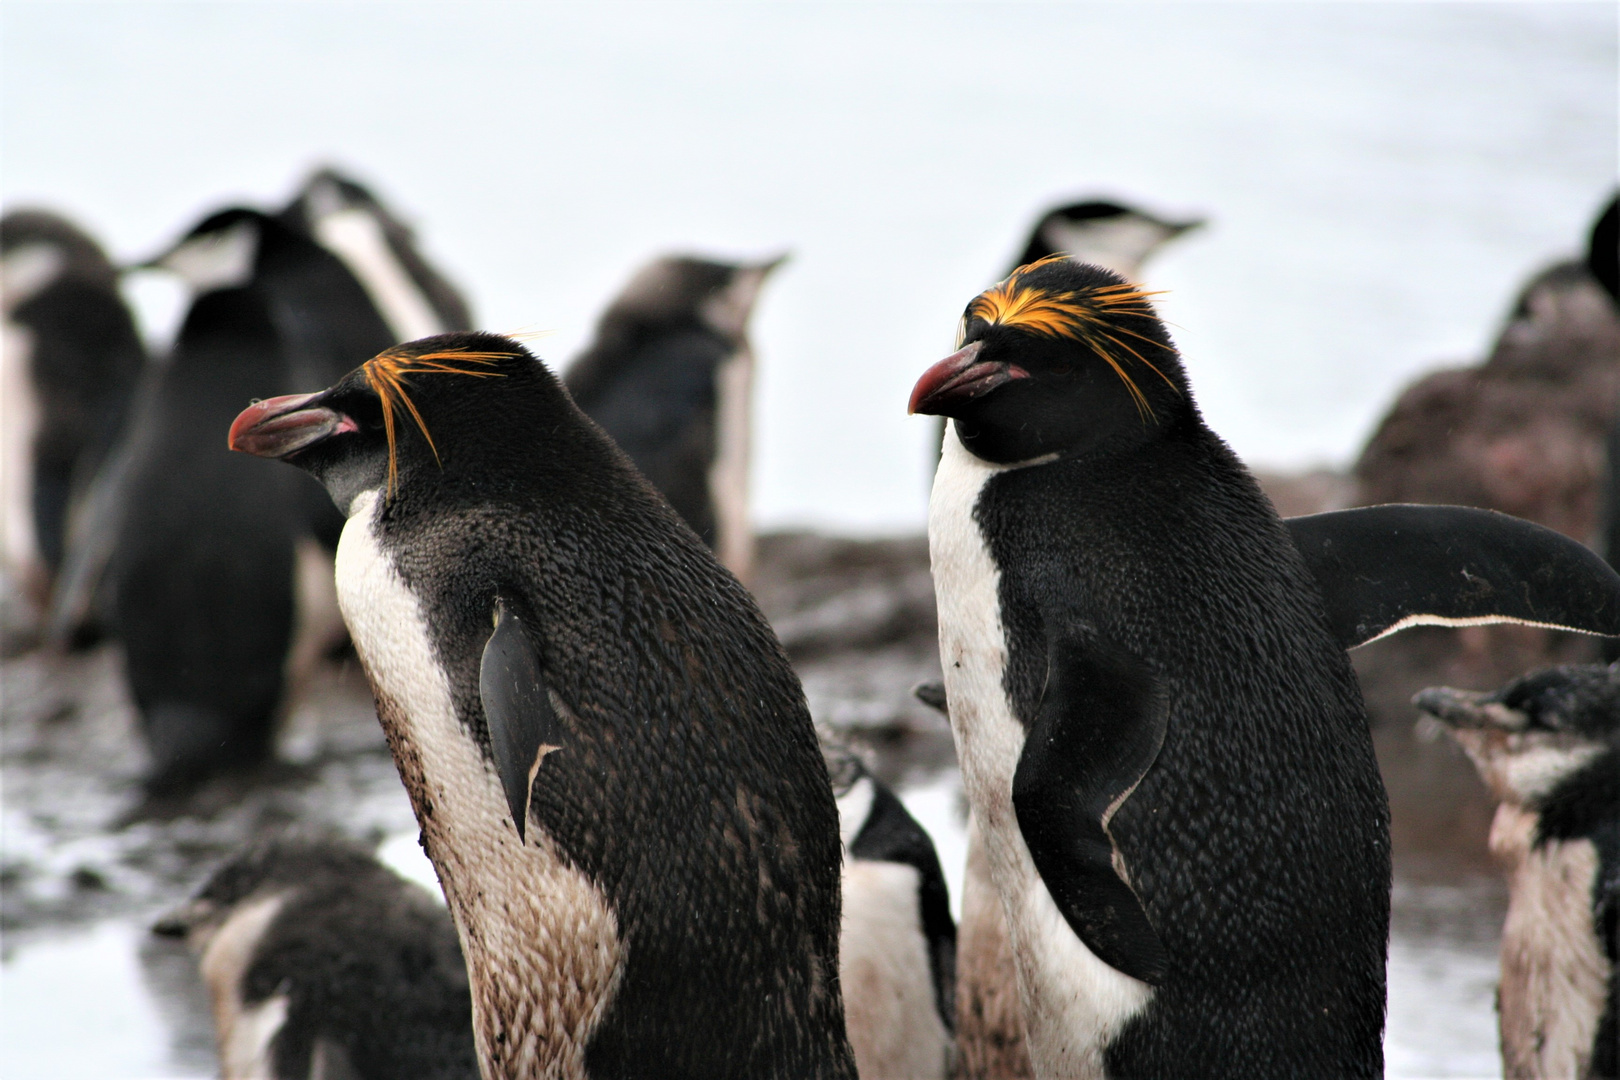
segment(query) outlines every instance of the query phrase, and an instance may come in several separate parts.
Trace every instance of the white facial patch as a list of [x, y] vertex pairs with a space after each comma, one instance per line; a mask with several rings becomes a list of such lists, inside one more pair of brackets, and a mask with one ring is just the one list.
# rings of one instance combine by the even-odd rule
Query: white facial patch
[[320, 216], [314, 231], [322, 244], [339, 257], [358, 279], [398, 341], [408, 341], [443, 333], [446, 328], [425, 296], [395, 255], [377, 218], [367, 210], [352, 207]]
[[747, 324], [766, 276], [774, 264], [762, 267], [747, 267], [737, 270], [726, 287], [707, 299], [702, 305], [701, 316], [707, 324], [723, 335], [733, 339], [740, 339], [745, 333]]
[[251, 220], [244, 220], [226, 228], [187, 239], [159, 261], [158, 265], [180, 277], [195, 294], [244, 286], [252, 280], [259, 242], [259, 225]]
[[1116, 273], [1133, 283], [1139, 280], [1143, 262], [1161, 245], [1175, 235], [1175, 231], [1160, 223], [1134, 214], [1128, 213], [1112, 217], [1073, 222], [1059, 219], [1048, 224], [1042, 229], [1042, 237], [1053, 250], [1067, 254], [1071, 259], [1100, 266]]
[[17, 245], [0, 259], [0, 310], [8, 315], [19, 306], [42, 292], [57, 280], [66, 265], [66, 255], [58, 245], [40, 242]]
[[953, 733], [966, 789], [1001, 903], [1015, 961], [1031, 1059], [1038, 1075], [1086, 1080], [1103, 1076], [1103, 1051], [1129, 1019], [1147, 1006], [1153, 988], [1101, 962], [1071, 929], [1040, 878], [1019, 827], [1012, 804], [1012, 781], [1026, 737], [1003, 687], [1008, 658], [999, 597], [999, 573], [973, 512], [986, 483], [1005, 468], [983, 461], [964, 449], [949, 422], [930, 504], [929, 527], [930, 551], [938, 605], [941, 659]]
[[498, 775], [461, 722], [418, 600], [401, 579], [374, 532], [380, 497], [374, 489], [355, 497], [335, 560], [339, 603], [377, 700], [378, 714], [459, 932], [472, 985], [475, 1038], [486, 1077], [583, 1076], [585, 1047], [611, 1001], [622, 973], [624, 956], [614, 913], [597, 885], [568, 861], [542, 826], [530, 820], [527, 844], [519, 840]]

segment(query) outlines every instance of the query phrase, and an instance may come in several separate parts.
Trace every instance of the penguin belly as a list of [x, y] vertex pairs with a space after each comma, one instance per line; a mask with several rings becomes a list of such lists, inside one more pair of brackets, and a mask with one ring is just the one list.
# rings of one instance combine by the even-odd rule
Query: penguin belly
[[1016, 965], [1029, 1054], [1037, 1076], [1088, 1080], [1104, 1076], [1104, 1051], [1126, 1024], [1148, 1006], [1153, 988], [1101, 962], [1070, 928], [1040, 877], [1019, 826], [1012, 802], [1013, 779], [1027, 736], [1004, 687], [1009, 652], [999, 596], [1000, 574], [973, 513], [985, 483], [1004, 469], [972, 456], [961, 444], [949, 423], [930, 504], [930, 554], [938, 599], [941, 656], [952, 727], [965, 787], [988, 854], [991, 877], [1000, 895]]
[[0, 450], [0, 488], [3, 492], [3, 515], [4, 569], [14, 586], [34, 604], [41, 603], [46, 583], [44, 568], [36, 540], [33, 486], [33, 445], [39, 429], [41, 411], [30, 373], [35, 337], [29, 329], [5, 319], [0, 344]]
[[1504, 802], [1498, 807], [1490, 835], [1491, 852], [1509, 871], [1510, 900], [1501, 943], [1500, 1025], [1505, 1071], [1510, 1080], [1537, 1077], [1588, 1076], [1613, 973], [1593, 913], [1594, 886], [1600, 871], [1600, 855], [1591, 839], [1549, 840], [1534, 844], [1540, 816]]
[[471, 979], [475, 1038], [487, 1080], [542, 1076], [585, 1077], [585, 1052], [623, 974], [624, 954], [615, 914], [599, 886], [566, 860], [541, 824], [531, 821], [528, 843], [521, 842], [510, 817], [501, 782], [456, 714], [450, 687], [430, 639], [421, 605], [381, 547], [373, 528], [379, 500], [375, 490], [356, 496], [335, 557], [339, 603], [375, 695], [378, 714], [456, 922]]
[[927, 940], [920, 922], [918, 899], [921, 876], [913, 866], [892, 862], [848, 857], [842, 870], [843, 908], [840, 941], [840, 979], [844, 993], [848, 1032], [859, 1076], [873, 1080], [944, 1080], [948, 1063], [950, 1038], [936, 1010], [930, 972]]

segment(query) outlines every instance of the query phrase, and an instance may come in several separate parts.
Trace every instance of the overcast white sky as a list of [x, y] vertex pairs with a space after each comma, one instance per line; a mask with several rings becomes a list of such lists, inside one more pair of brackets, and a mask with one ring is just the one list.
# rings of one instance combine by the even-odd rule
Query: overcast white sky
[[312, 163], [333, 160], [369, 180], [416, 223], [425, 248], [465, 288], [488, 329], [555, 329], [536, 349], [556, 362], [579, 350], [601, 306], [638, 263], [670, 249], [756, 256], [790, 247], [795, 257], [765, 292], [755, 328], [763, 369], [757, 420], [756, 515], [761, 522], [889, 531], [922, 526], [932, 422], [903, 415], [911, 382], [949, 347], [962, 305], [1004, 269], [1038, 208], [1054, 200], [1102, 192], [1213, 221], [1150, 268], [1209, 421], [1255, 464], [1290, 467], [1348, 462], [1398, 387], [1432, 363], [1480, 354], [1521, 279], [1553, 257], [1577, 250], [1617, 171], [1617, 8], [1612, 4], [1055, 5], [30, 3], [0, 5], [0, 195], [8, 205], [46, 201], [84, 222], [120, 256], [146, 255], [214, 205], [241, 199], [280, 202]]

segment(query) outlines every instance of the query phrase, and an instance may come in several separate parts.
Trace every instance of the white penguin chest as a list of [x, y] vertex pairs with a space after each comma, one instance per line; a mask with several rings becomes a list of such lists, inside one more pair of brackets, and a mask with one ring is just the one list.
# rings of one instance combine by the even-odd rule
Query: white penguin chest
[[544, 829], [531, 822], [527, 845], [519, 840], [497, 775], [457, 717], [450, 688], [432, 645], [421, 604], [400, 577], [373, 531], [377, 492], [358, 495], [339, 544], [335, 567], [340, 607], [377, 698], [378, 712], [462, 940], [473, 991], [475, 1035], [485, 1077], [583, 1076], [585, 1046], [611, 1000], [622, 971], [623, 951], [614, 914], [600, 888], [565, 858]]
[[929, 530], [931, 561], [938, 607], [941, 658], [951, 723], [966, 790], [982, 835], [1013, 950], [1032, 1065], [1040, 1078], [1095, 1078], [1104, 1076], [1103, 1051], [1129, 1019], [1146, 1007], [1152, 988], [1100, 962], [1071, 929], [1041, 880], [1017, 822], [1011, 799], [1013, 778], [1026, 738], [1003, 685], [1009, 654], [999, 595], [1001, 575], [973, 513], [985, 484], [1003, 468], [980, 460], [963, 448], [949, 422], [930, 503]]

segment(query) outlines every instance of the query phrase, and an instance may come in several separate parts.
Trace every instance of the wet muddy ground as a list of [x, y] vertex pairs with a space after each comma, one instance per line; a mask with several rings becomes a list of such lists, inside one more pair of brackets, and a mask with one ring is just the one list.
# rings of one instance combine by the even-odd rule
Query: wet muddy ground
[[[416, 825], [378, 728], [363, 679], [352, 662], [324, 671], [289, 718], [281, 743], [284, 762], [261, 777], [217, 785], [187, 815], [131, 822], [143, 760], [113, 646], [77, 657], [24, 654], [0, 664], [0, 1070], [7, 1079], [207, 1077], [215, 1074], [211, 1022], [193, 962], [181, 947], [147, 932], [153, 917], [191, 890], [214, 863], [262, 831], [292, 827], [332, 829], [377, 843], [391, 864], [431, 884], [432, 873], [416, 846]], [[867, 747], [875, 764], [934, 835], [955, 893], [964, 851], [963, 807], [948, 730], [941, 718], [909, 695], [912, 684], [939, 676], [925, 544], [920, 538], [864, 542], [785, 534], [764, 539], [755, 590], [796, 663], [817, 721]], [[1499, 1076], [1492, 1002], [1505, 891], [1484, 855], [1490, 809], [1469, 765], [1447, 741], [1425, 742], [1403, 723], [1375, 733], [1395, 814], [1396, 880], [1390, 961], [1389, 1076]]]

